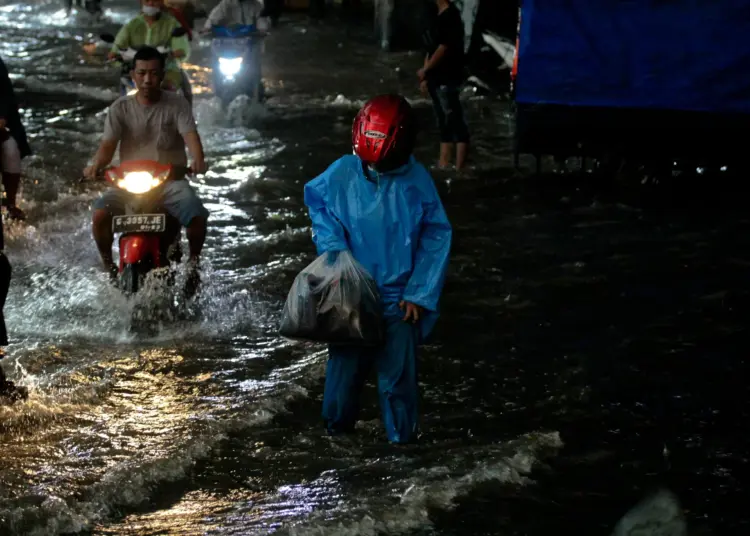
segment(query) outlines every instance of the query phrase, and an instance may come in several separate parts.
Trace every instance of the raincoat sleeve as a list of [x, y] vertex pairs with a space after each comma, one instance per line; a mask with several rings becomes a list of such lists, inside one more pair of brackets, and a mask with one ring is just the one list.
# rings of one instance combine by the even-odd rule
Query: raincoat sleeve
[[127, 23], [120, 29], [116, 36], [113, 44], [110, 50], [113, 53], [117, 53], [121, 49], [125, 49], [129, 48], [130, 38], [130, 23]]
[[331, 175], [337, 172], [337, 163], [335, 163], [322, 174], [305, 185], [304, 194], [304, 200], [309, 210], [309, 214], [312, 222], [312, 229], [313, 239], [319, 255], [329, 252], [343, 251], [349, 249], [345, 230], [341, 222], [333, 213], [328, 203], [329, 184]]
[[[183, 62], [189, 59], [191, 51], [190, 41], [187, 34], [180, 37], [172, 37], [170, 43], [171, 49], [174, 51], [180, 50], [184, 52], [184, 55], [177, 60]], [[176, 27], [180, 27], [179, 22]]]
[[429, 311], [436, 312], [444, 283], [449, 260], [452, 235], [452, 229], [432, 179], [425, 170], [428, 179], [423, 202], [423, 214], [421, 231], [414, 260], [414, 269], [404, 292], [403, 300], [420, 306]]

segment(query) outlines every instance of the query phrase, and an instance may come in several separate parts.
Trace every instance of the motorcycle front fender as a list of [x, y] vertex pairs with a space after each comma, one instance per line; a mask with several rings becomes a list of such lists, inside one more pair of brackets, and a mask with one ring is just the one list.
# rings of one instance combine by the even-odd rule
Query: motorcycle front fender
[[131, 234], [121, 237], [120, 242], [120, 267], [129, 264], [136, 264], [144, 260], [150, 255], [154, 259], [158, 259], [159, 251], [159, 235], [137, 234]]

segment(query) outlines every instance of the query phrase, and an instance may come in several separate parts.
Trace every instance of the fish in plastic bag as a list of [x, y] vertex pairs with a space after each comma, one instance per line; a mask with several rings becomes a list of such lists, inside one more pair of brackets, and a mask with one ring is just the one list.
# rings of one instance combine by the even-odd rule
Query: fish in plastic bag
[[283, 337], [340, 345], [378, 346], [384, 342], [384, 325], [381, 305], [376, 283], [363, 267], [356, 261], [348, 250], [337, 253], [329, 252], [319, 257], [297, 275], [288, 296], [284, 308], [279, 332]]

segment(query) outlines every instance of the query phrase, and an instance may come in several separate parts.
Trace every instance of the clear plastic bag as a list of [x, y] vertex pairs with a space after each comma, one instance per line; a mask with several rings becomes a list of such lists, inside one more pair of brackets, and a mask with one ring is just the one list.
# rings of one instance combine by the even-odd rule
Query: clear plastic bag
[[378, 346], [384, 342], [383, 316], [376, 284], [372, 278], [347, 250], [337, 253], [327, 253], [317, 258], [296, 277], [285, 303], [280, 330], [282, 337], [342, 345]]

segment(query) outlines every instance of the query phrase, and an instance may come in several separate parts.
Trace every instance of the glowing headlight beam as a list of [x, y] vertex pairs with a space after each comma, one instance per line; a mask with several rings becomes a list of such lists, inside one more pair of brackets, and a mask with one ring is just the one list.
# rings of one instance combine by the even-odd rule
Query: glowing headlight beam
[[132, 172], [128, 173], [121, 179], [117, 183], [118, 187], [134, 194], [138, 194], [145, 193], [160, 185], [163, 180], [161, 177], [154, 177], [151, 173], [144, 171]]
[[233, 77], [237, 75], [240, 71], [243, 58], [242, 57], [230, 58], [221, 58], [220, 56], [219, 60], [219, 71], [225, 76], [229, 77]]

